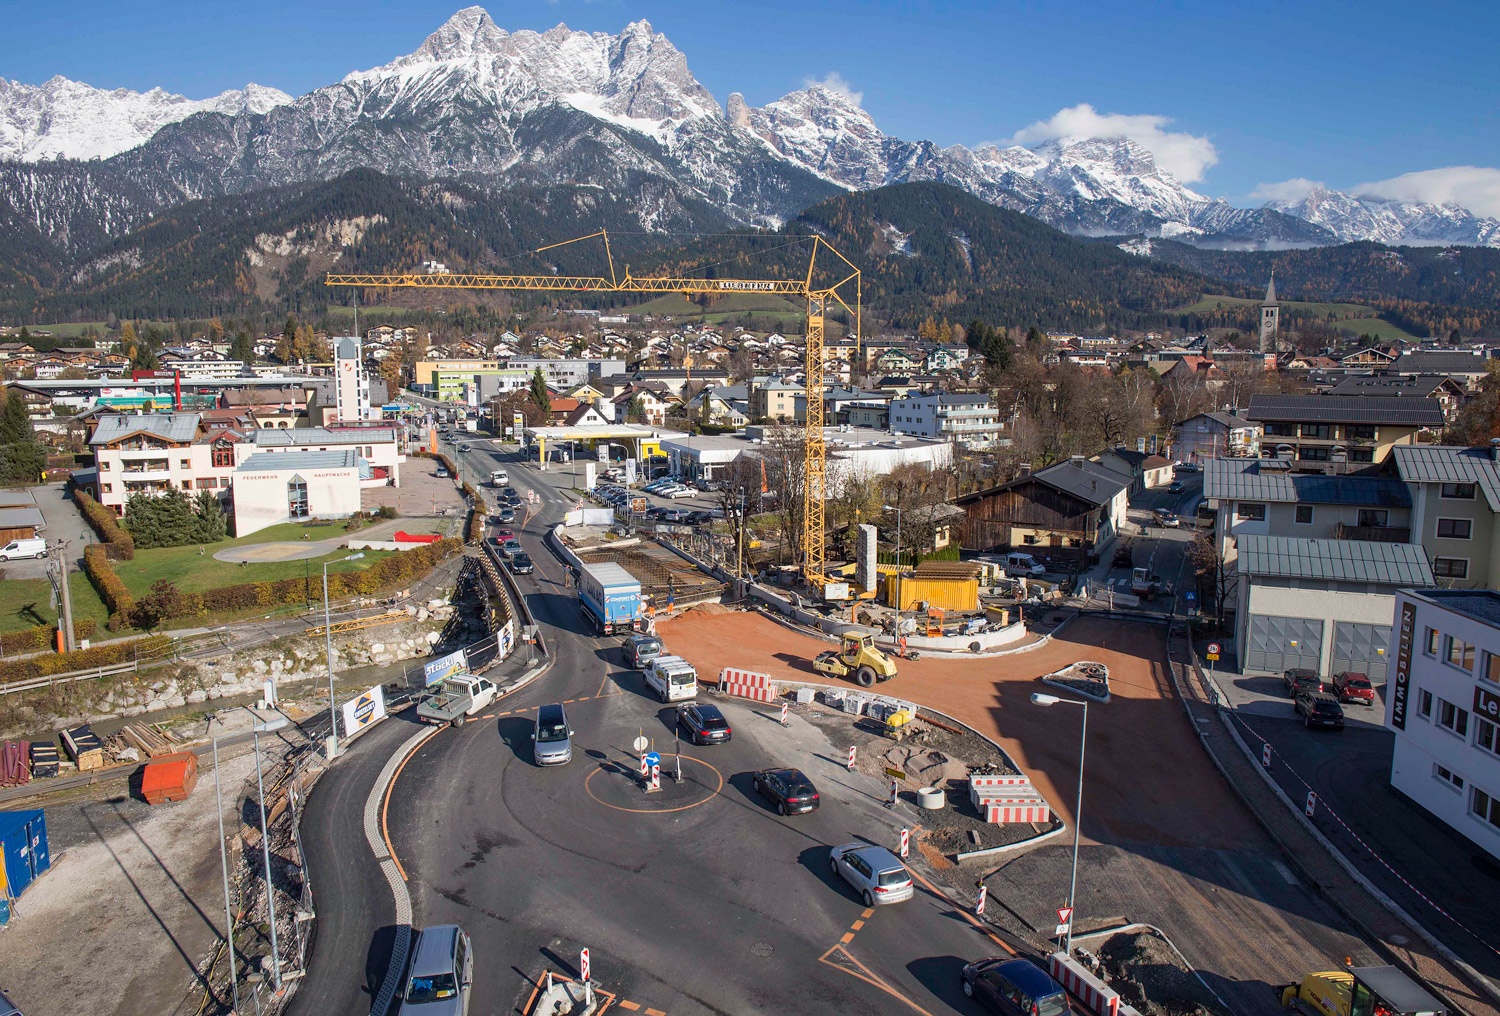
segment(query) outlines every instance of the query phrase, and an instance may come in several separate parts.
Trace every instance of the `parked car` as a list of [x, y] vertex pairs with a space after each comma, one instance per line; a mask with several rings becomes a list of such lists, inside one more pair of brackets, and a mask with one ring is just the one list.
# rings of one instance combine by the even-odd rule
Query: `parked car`
[[445, 466], [438, 466], [434, 474], [435, 478], [449, 478], [449, 473]]
[[13, 540], [0, 548], [0, 561], [7, 561], [19, 559], [42, 558], [47, 557], [47, 549], [45, 540], [40, 538], [24, 538]]
[[721, 481], [700, 478], [694, 481], [694, 485], [699, 491], [706, 492], [717, 492], [724, 489], [724, 483]]
[[1330, 690], [1326, 683], [1316, 671], [1306, 668], [1294, 668], [1284, 672], [1284, 680], [1288, 695], [1294, 698], [1300, 691], [1325, 692]]
[[571, 759], [571, 737], [573, 733], [569, 726], [564, 707], [561, 703], [539, 706], [534, 728], [533, 739], [533, 752], [535, 764], [543, 766], [568, 763]]
[[513, 554], [508, 564], [510, 570], [515, 574], [531, 574], [534, 570], [534, 564], [529, 555], [523, 552], [518, 552]]
[[1342, 730], [1344, 726], [1344, 714], [1336, 697], [1328, 693], [1307, 691], [1298, 691], [1294, 704], [1294, 711], [1304, 717], [1304, 723], [1307, 728], [1320, 727], [1337, 730]]
[[663, 516], [663, 521], [675, 524], [686, 524], [690, 522], [692, 513], [688, 510], [684, 509], [668, 509]]
[[1345, 671], [1335, 675], [1334, 682], [1335, 694], [1341, 703], [1357, 703], [1368, 706], [1375, 705], [1375, 690], [1365, 673]]
[[706, 524], [712, 522], [714, 518], [714, 512], [706, 510], [696, 510], [688, 513], [688, 523], [695, 525]]
[[1047, 972], [1029, 960], [1006, 957], [996, 957], [967, 964], [962, 971], [962, 989], [965, 995], [974, 999], [990, 1011], [1008, 1016], [1066, 1016], [1072, 1011], [1066, 992]]
[[677, 707], [677, 725], [686, 731], [692, 743], [701, 745], [729, 743], [733, 731], [717, 706], [693, 703]]
[[777, 768], [759, 771], [752, 775], [752, 785], [756, 791], [773, 802], [782, 816], [811, 812], [819, 807], [820, 795], [812, 783], [799, 769]]
[[680, 485], [677, 485], [664, 492], [662, 496], [672, 499], [696, 496], [696, 491], [692, 488]]
[[458, 925], [440, 925], [420, 930], [402, 992], [399, 1013], [403, 1016], [464, 1016], [469, 1010], [473, 968], [470, 940]]
[[914, 894], [913, 881], [899, 858], [884, 847], [857, 842], [834, 847], [830, 852], [830, 864], [832, 871], [851, 885], [868, 906], [891, 904], [911, 899]]

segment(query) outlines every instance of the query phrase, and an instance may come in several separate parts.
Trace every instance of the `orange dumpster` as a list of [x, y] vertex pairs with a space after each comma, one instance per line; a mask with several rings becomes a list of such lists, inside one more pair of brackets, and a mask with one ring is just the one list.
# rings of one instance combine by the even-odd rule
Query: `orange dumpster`
[[196, 755], [190, 751], [159, 756], [151, 760], [145, 768], [142, 781], [142, 795], [149, 804], [156, 804], [168, 801], [186, 800], [197, 782], [198, 760]]

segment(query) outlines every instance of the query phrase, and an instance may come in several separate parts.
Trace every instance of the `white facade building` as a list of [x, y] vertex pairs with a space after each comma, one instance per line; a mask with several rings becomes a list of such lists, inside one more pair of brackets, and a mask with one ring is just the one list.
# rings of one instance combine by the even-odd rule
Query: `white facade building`
[[364, 369], [362, 345], [358, 337], [345, 337], [334, 339], [335, 361], [335, 414], [338, 422], [358, 422], [373, 419], [369, 381]]
[[948, 441], [958, 441], [972, 448], [989, 448], [995, 446], [1001, 430], [999, 412], [986, 394], [933, 394], [929, 395], [909, 395], [890, 404], [889, 425], [891, 432]]
[[361, 459], [353, 449], [336, 451], [262, 452], [248, 456], [234, 471], [233, 492], [235, 537], [241, 537], [279, 523], [317, 519], [346, 518], [361, 508]]
[[1386, 690], [1386, 724], [1395, 734], [1391, 774], [1392, 786], [1492, 856], [1500, 859], [1500, 595], [1492, 590], [1427, 589], [1403, 589], [1397, 597], [1390, 653], [1394, 660]]

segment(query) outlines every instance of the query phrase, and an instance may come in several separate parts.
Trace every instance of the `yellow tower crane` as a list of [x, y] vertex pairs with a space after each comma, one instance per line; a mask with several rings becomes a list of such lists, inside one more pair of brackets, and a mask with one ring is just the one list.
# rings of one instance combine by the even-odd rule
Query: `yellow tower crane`
[[[325, 285], [365, 288], [394, 288], [517, 290], [567, 292], [718, 294], [757, 292], [801, 296], [807, 299], [806, 391], [806, 480], [804, 484], [803, 539], [804, 575], [810, 586], [821, 591], [826, 581], [825, 526], [826, 476], [826, 446], [824, 432], [824, 333], [826, 312], [834, 302], [854, 316], [856, 342], [861, 330], [862, 279], [860, 269], [824, 239], [814, 235], [806, 275], [799, 279], [753, 280], [718, 278], [633, 277], [627, 268], [623, 278], [616, 275], [607, 230], [535, 249], [532, 254], [599, 237], [603, 241], [610, 277], [546, 275], [428, 274], [328, 274]], [[832, 273], [819, 276], [819, 251], [827, 251], [834, 259]], [[853, 288], [853, 305], [844, 298]]]

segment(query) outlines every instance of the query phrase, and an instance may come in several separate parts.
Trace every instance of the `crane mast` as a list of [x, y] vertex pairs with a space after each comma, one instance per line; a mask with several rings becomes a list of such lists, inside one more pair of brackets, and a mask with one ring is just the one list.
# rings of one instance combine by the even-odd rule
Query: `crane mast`
[[[804, 297], [807, 302], [806, 348], [805, 352], [806, 398], [805, 446], [806, 472], [803, 494], [802, 554], [805, 580], [820, 591], [826, 583], [825, 510], [827, 487], [824, 411], [825, 326], [827, 312], [837, 303], [854, 317], [856, 342], [861, 334], [862, 272], [826, 240], [814, 235], [806, 275], [799, 279], [746, 279], [659, 277], [634, 278], [627, 268], [623, 278], [616, 271], [606, 229], [534, 250], [532, 254], [595, 238], [603, 240], [609, 277], [511, 274], [328, 274], [324, 285], [340, 287], [505, 290], [559, 292], [721, 294], [740, 292], [760, 292]], [[825, 279], [817, 277], [820, 250], [829, 252], [824, 264], [833, 263], [834, 273]], [[844, 295], [853, 295], [852, 305]]]

